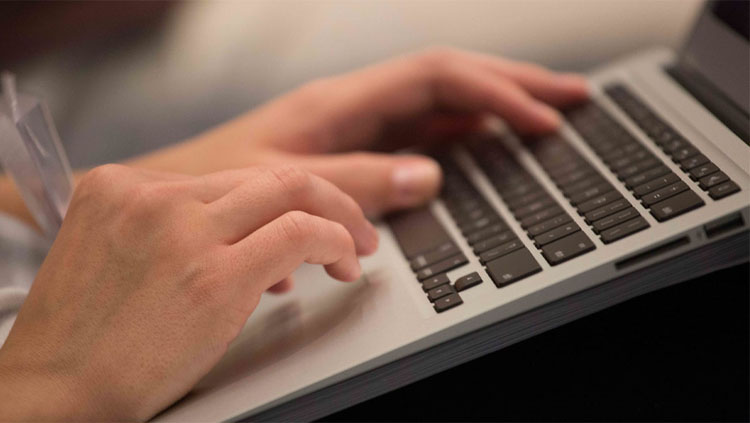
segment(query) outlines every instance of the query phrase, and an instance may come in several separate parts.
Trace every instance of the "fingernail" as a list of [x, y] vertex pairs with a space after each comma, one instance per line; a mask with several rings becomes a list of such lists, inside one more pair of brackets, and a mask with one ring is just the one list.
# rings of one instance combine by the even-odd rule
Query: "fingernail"
[[428, 195], [432, 193], [437, 187], [440, 177], [440, 169], [438, 164], [431, 160], [427, 159], [420, 159], [405, 162], [397, 166], [392, 175], [392, 179], [396, 192], [396, 202], [401, 205], [410, 205], [420, 201], [424, 201]]
[[536, 108], [539, 116], [545, 123], [550, 129], [554, 129], [558, 128], [561, 123], [562, 119], [558, 111], [544, 104], [538, 103]]
[[366, 228], [365, 233], [362, 238], [361, 244], [361, 248], [358, 249], [358, 254], [365, 255], [369, 255], [374, 253], [377, 249], [379, 242], [379, 235], [375, 227], [368, 221], [366, 221]]
[[576, 91], [582, 95], [587, 96], [589, 91], [589, 88], [587, 79], [581, 75], [573, 73], [559, 75], [559, 81], [563, 84], [567, 86], [570, 90]]
[[355, 281], [361, 277], [362, 273], [362, 269], [361, 265], [359, 261], [355, 261], [356, 267], [352, 270], [352, 274], [349, 280], [351, 281]]

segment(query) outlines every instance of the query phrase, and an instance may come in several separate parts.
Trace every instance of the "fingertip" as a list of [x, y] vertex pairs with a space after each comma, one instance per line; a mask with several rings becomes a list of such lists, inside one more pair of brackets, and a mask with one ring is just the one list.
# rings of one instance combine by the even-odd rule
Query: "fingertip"
[[589, 98], [590, 90], [588, 80], [582, 75], [574, 73], [566, 73], [558, 76], [558, 81], [564, 88], [568, 92], [577, 99], [581, 100]]
[[535, 102], [530, 110], [531, 115], [515, 126], [516, 130], [523, 135], [527, 135], [544, 134], [554, 132], [559, 129], [562, 123], [562, 117], [557, 110], [541, 102]]
[[275, 284], [268, 289], [268, 292], [275, 294], [282, 294], [288, 292], [292, 290], [294, 286], [294, 279], [290, 276]]
[[366, 221], [366, 225], [368, 226], [366, 240], [363, 241], [361, 246], [358, 246], [358, 254], [367, 256], [375, 253], [378, 247], [379, 243], [379, 234], [374, 226], [368, 221]]
[[394, 188], [394, 197], [393, 202], [396, 207], [406, 207], [418, 205], [431, 198], [436, 194], [440, 186], [442, 178], [442, 172], [438, 163], [430, 158], [422, 156], [413, 156], [406, 159], [400, 157], [394, 167], [391, 178]]

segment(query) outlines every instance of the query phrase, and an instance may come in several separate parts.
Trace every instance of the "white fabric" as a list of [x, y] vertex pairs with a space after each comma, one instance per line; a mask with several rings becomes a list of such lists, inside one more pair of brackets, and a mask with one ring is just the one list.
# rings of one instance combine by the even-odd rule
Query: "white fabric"
[[27, 295], [38, 269], [45, 257], [49, 247], [49, 243], [30, 227], [0, 212], [0, 346], [4, 343], [13, 324], [20, 308]]

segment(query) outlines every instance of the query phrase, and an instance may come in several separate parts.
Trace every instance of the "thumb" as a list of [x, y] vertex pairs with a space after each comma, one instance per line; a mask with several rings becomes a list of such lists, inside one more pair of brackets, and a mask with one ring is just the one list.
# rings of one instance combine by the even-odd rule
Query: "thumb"
[[309, 156], [297, 156], [297, 165], [330, 181], [355, 199], [367, 215], [377, 215], [392, 210], [417, 206], [434, 197], [439, 190], [442, 178], [440, 167], [435, 161], [427, 157], [418, 155], [400, 155], [369, 153], [349, 153], [345, 154]]

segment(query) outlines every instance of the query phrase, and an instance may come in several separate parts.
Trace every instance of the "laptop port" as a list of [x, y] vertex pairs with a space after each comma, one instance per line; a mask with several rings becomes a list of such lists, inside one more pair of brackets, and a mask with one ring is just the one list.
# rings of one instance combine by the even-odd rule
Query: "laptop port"
[[615, 268], [618, 270], [635, 265], [642, 262], [655, 257], [659, 255], [688, 244], [690, 243], [690, 239], [688, 236], [684, 236], [653, 248], [615, 263]]
[[744, 226], [744, 221], [740, 212], [736, 212], [704, 225], [704, 230], [708, 239], [710, 239], [721, 234]]

